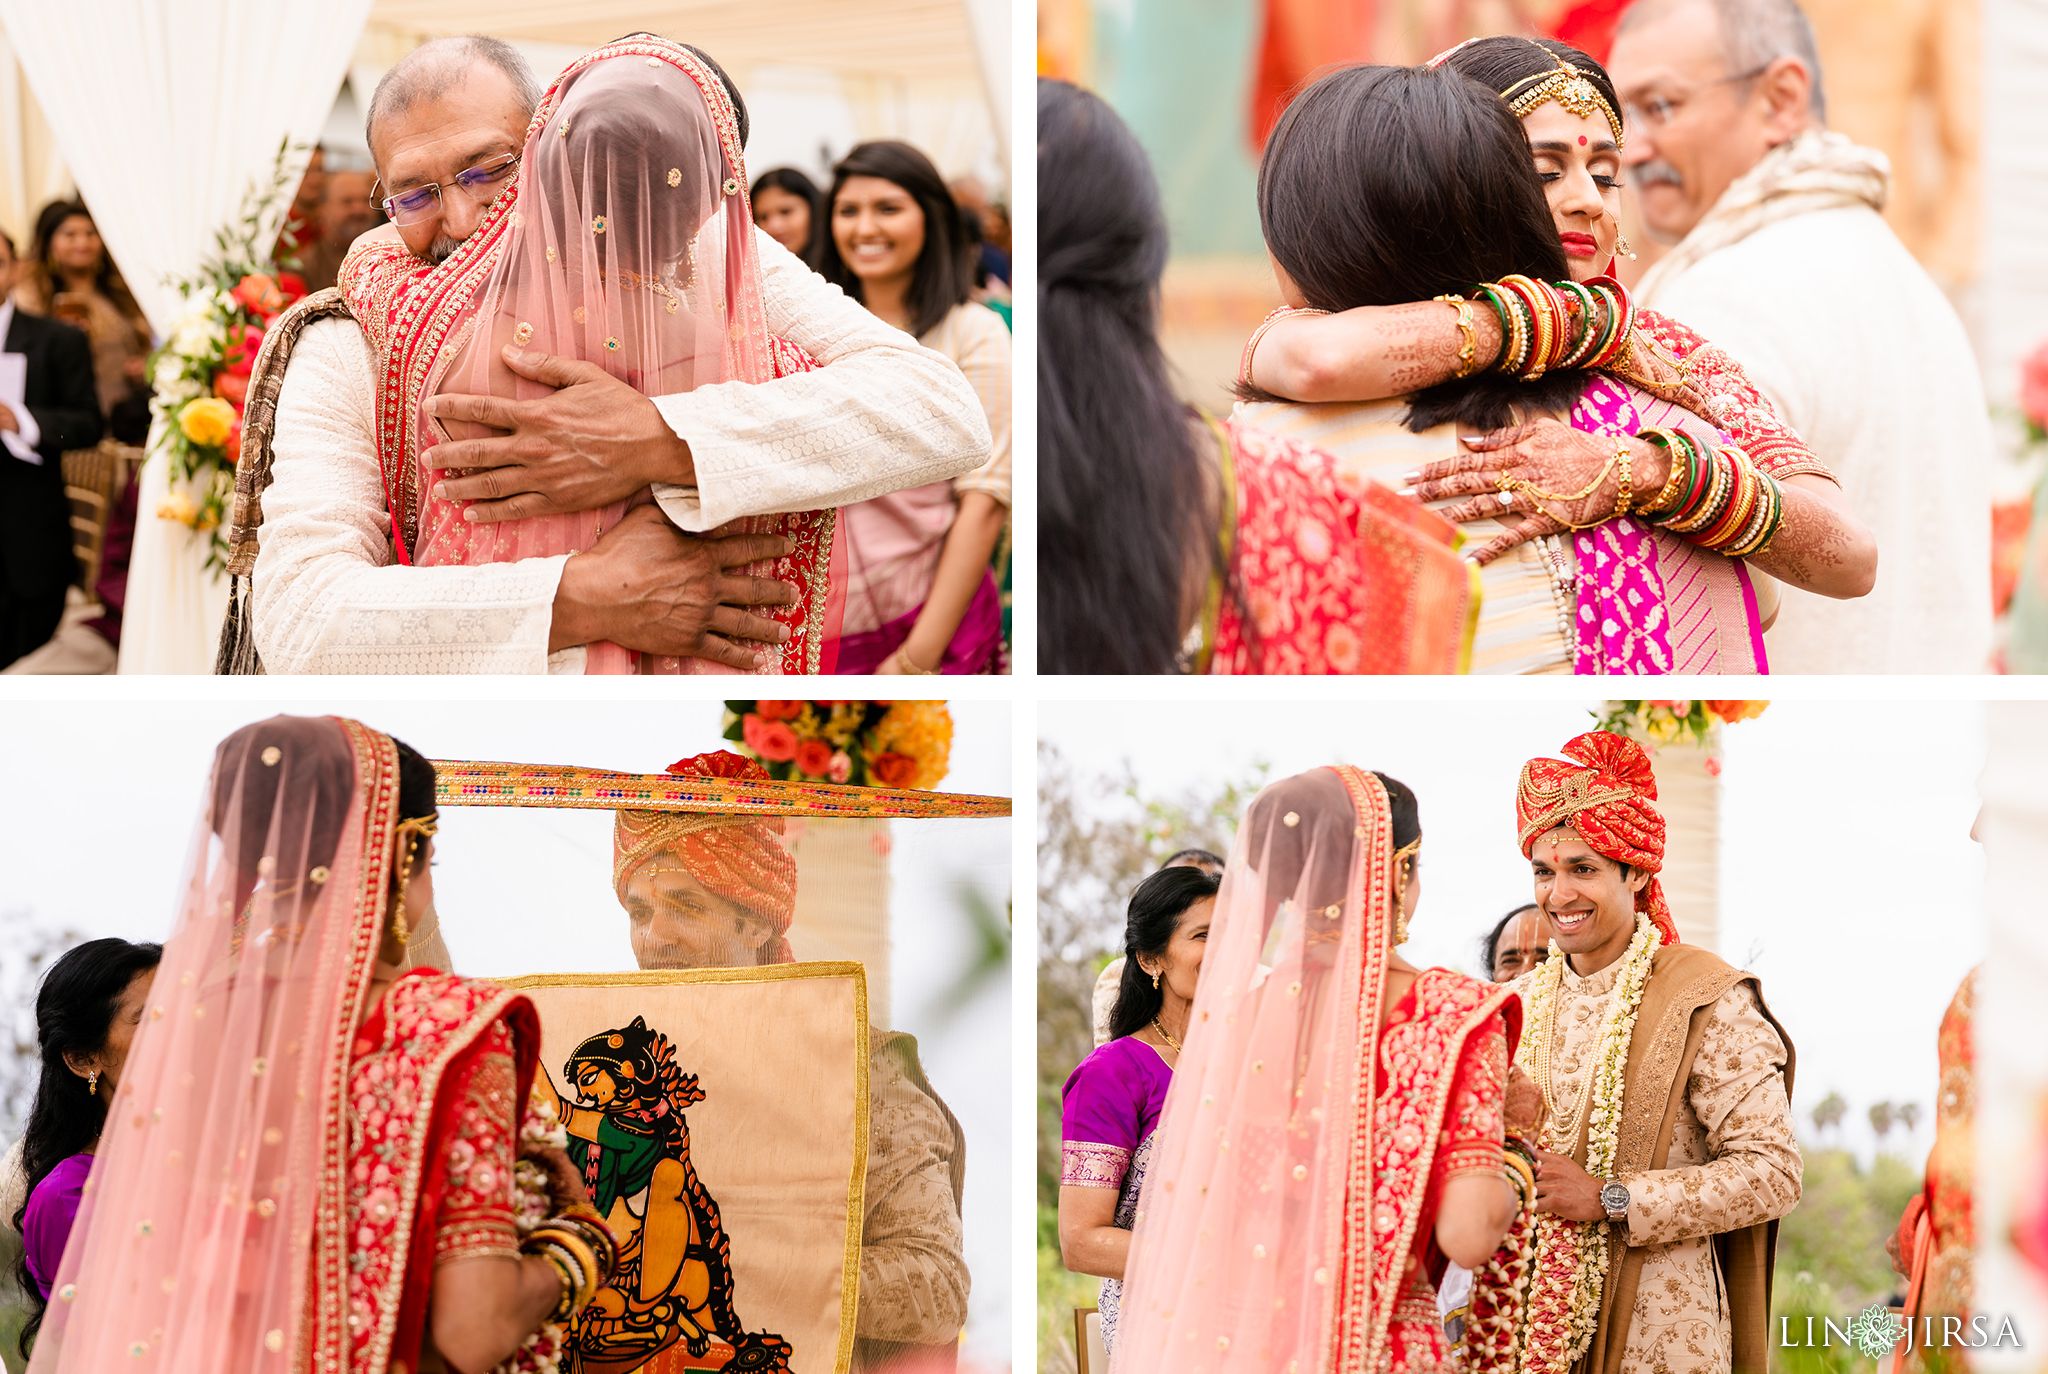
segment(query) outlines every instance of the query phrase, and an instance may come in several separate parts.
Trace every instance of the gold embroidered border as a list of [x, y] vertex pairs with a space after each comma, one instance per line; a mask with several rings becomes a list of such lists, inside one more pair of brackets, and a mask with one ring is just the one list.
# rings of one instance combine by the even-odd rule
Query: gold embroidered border
[[1119, 1189], [1130, 1169], [1134, 1151], [1105, 1143], [1086, 1141], [1062, 1141], [1062, 1157], [1061, 1186]]
[[840, 1339], [833, 1374], [848, 1374], [854, 1343], [858, 1304], [860, 1248], [865, 1217], [865, 1187], [870, 1135], [870, 1058], [872, 1051], [864, 964], [853, 961], [815, 961], [741, 968], [636, 971], [605, 974], [537, 974], [498, 980], [510, 990], [560, 987], [663, 986], [699, 983], [752, 983], [804, 978], [851, 978], [855, 997], [855, 1116], [854, 1155], [849, 1183], [846, 1246], [842, 1274]]
[[474, 761], [433, 760], [437, 776], [437, 801], [442, 805], [537, 807], [612, 810], [624, 809], [738, 815], [940, 818], [1008, 817], [1012, 812], [1009, 798], [815, 782], [702, 778], [670, 774], [642, 775], [579, 767]]

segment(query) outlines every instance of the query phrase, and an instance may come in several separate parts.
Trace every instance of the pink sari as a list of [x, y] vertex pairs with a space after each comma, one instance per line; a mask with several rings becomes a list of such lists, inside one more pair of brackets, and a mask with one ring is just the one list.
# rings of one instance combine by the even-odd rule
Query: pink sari
[[[441, 391], [531, 399], [551, 390], [514, 374], [501, 359], [504, 345], [594, 363], [647, 396], [675, 395], [726, 382], [761, 383], [817, 364], [767, 331], [746, 176], [734, 111], [721, 83], [690, 52], [663, 39], [639, 37], [606, 45], [569, 65], [545, 95], [528, 131], [519, 172], [469, 240], [439, 266], [428, 266], [391, 239], [362, 240], [344, 262], [340, 283], [380, 359], [379, 446], [398, 562], [473, 565], [576, 553], [589, 548], [632, 507], [653, 500], [651, 490], [601, 510], [480, 525], [464, 520], [464, 506], [432, 495], [445, 470], [432, 453], [443, 438], [483, 437], [482, 427], [436, 421], [423, 406]], [[799, 589], [796, 605], [760, 611], [791, 631], [772, 672], [829, 673], [838, 617], [834, 511], [743, 517], [710, 534], [779, 533], [796, 545], [791, 554], [744, 570], [789, 581]], [[613, 643], [587, 645], [587, 673], [722, 673], [735, 671], [707, 660], [643, 657]]]
[[217, 1374], [376, 1374], [417, 1364], [435, 1260], [516, 1251], [511, 1205], [512, 1107], [531, 1080], [540, 1036], [530, 1001], [500, 986], [424, 971], [399, 978], [369, 1017], [357, 1025], [383, 936], [396, 847], [398, 755], [391, 739], [352, 720], [278, 717], [239, 730], [221, 745], [174, 926], [101, 1141], [30, 1368], [38, 1374], [102, 1374], [109, 1369]]
[[1112, 1374], [1192, 1374], [1193, 1370], [1416, 1371], [1452, 1368], [1432, 1294], [1434, 1213], [1445, 1179], [1502, 1170], [1504, 1078], [1521, 1019], [1514, 993], [1440, 969], [1427, 970], [1382, 1021], [1398, 882], [1387, 793], [1372, 773], [1345, 767], [1315, 770], [1268, 786], [1249, 807], [1219, 892], [1188, 1037], [1173, 1076], [1137, 1211]]

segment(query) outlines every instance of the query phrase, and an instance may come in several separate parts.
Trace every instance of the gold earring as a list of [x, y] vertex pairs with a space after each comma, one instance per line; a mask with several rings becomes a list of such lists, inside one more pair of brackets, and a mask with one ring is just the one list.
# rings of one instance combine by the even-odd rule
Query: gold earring
[[405, 902], [411, 874], [421, 837], [431, 837], [437, 833], [437, 817], [432, 815], [422, 818], [401, 820], [395, 834], [405, 836], [404, 855], [399, 869], [397, 901], [393, 919], [392, 932], [403, 947], [409, 945], [410, 931], [405, 916]]
[[88, 1074], [88, 1087], [89, 1095], [96, 1096], [96, 1088], [97, 1082], [100, 1072], [97, 1068], [92, 1068]]
[[1152, 981], [1155, 991], [1159, 990], [1161, 985], [1161, 971], [1154, 970], [1152, 977]]

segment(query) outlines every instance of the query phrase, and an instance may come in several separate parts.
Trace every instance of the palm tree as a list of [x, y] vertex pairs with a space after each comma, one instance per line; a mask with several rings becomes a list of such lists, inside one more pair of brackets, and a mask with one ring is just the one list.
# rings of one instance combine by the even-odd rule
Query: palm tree
[[1922, 1110], [1918, 1102], [1907, 1102], [1897, 1107], [1897, 1115], [1909, 1135], [1916, 1130], [1918, 1121], [1922, 1114]]
[[1824, 1135], [1832, 1129], [1837, 1129], [1847, 1113], [1848, 1104], [1839, 1094], [1831, 1091], [1819, 1104], [1812, 1109], [1811, 1116], [1817, 1130]]
[[1897, 1121], [1897, 1114], [1893, 1104], [1888, 1101], [1881, 1101], [1871, 1106], [1868, 1110], [1869, 1121], [1878, 1143], [1878, 1148], [1882, 1151], [1887, 1137]]

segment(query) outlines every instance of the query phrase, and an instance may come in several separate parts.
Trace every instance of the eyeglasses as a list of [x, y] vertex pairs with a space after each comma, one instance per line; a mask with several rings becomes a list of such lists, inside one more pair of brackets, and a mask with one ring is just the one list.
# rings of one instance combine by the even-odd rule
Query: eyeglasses
[[1642, 124], [1654, 128], [1667, 124], [1685, 104], [1707, 91], [1723, 85], [1750, 80], [1762, 74], [1769, 67], [1767, 63], [1747, 71], [1724, 77], [1701, 86], [1689, 95], [1674, 99], [1659, 95], [1653, 95], [1640, 104], [1626, 101], [1621, 109], [1625, 120], [1630, 125]]
[[[383, 199], [380, 204], [392, 222], [400, 226], [416, 223], [438, 213], [442, 207], [443, 189], [441, 183], [429, 183]], [[462, 171], [455, 176], [454, 183], [473, 198], [488, 199], [483, 189], [497, 186], [507, 179], [519, 164], [522, 155], [513, 153], [502, 155]]]

